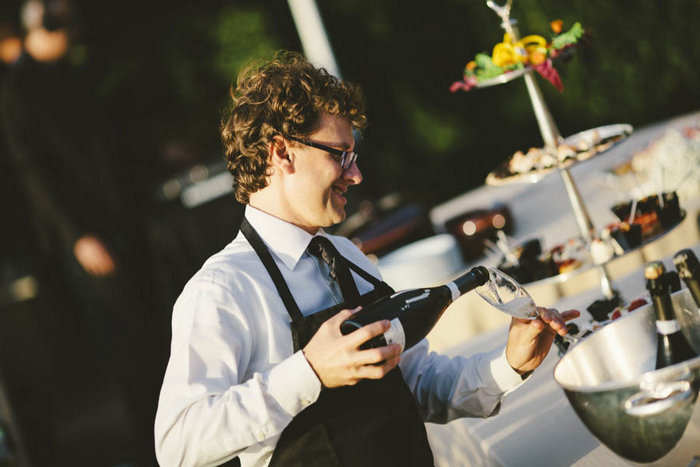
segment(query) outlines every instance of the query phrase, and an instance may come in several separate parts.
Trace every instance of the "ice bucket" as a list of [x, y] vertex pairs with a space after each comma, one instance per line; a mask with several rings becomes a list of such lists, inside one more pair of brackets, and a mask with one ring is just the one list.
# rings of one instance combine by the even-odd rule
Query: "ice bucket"
[[[700, 409], [697, 401], [700, 384], [700, 357], [655, 371], [656, 347], [657, 341], [653, 306], [649, 304], [609, 324], [570, 349], [557, 364], [554, 371], [554, 378], [563, 389], [574, 410], [593, 435], [618, 455], [636, 462], [648, 463], [658, 461], [665, 465], [687, 465], [696, 456], [700, 456]], [[700, 352], [700, 312], [686, 288], [672, 295], [676, 313], [684, 333], [695, 350]]]

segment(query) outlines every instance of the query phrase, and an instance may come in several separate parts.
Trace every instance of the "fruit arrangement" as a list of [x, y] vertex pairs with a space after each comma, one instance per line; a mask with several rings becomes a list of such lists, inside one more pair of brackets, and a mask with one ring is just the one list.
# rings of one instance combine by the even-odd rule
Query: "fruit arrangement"
[[552, 60], [567, 55], [573, 48], [577, 46], [585, 35], [585, 31], [578, 21], [567, 31], [562, 33], [563, 25], [562, 20], [557, 20], [550, 23], [554, 35], [549, 43], [544, 37], [537, 35], [528, 35], [516, 41], [509, 33], [505, 33], [503, 41], [495, 45], [491, 55], [484, 53], [477, 54], [473, 60], [467, 63], [464, 73], [464, 79], [451, 84], [450, 91], [455, 92], [461, 90], [468, 91], [482, 83], [504, 74], [529, 67], [535, 70], [543, 77], [552, 83], [559, 91], [563, 91], [563, 85], [557, 70], [553, 67]]

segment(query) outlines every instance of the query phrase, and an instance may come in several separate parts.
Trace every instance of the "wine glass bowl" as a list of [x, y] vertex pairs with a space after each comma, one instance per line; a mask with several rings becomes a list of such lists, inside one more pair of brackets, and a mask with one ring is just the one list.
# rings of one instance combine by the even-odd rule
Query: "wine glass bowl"
[[492, 306], [514, 317], [525, 319], [534, 319], [538, 317], [537, 307], [529, 294], [519, 283], [509, 276], [498, 269], [492, 268], [486, 268], [489, 273], [489, 280], [483, 285], [476, 288], [477, 294]]
[[[517, 318], [532, 320], [538, 318], [539, 314], [534, 301], [524, 287], [515, 280], [500, 270], [492, 268], [486, 268], [489, 274], [489, 280], [483, 285], [476, 288], [475, 290], [479, 296], [494, 307], [505, 313]], [[570, 344], [574, 344], [578, 343], [579, 339], [568, 334], [559, 337]]]

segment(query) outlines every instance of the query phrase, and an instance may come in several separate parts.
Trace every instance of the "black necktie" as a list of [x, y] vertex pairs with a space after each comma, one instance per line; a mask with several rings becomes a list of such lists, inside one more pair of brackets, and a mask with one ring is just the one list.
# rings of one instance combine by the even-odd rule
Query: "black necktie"
[[307, 250], [310, 254], [323, 260], [329, 266], [331, 278], [339, 285], [344, 301], [354, 301], [360, 296], [347, 263], [334, 246], [327, 238], [320, 236], [316, 236], [312, 238]]

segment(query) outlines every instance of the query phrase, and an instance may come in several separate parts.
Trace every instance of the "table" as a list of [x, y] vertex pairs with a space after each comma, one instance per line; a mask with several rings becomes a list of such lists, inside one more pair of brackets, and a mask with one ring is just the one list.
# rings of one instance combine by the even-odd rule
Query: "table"
[[[514, 241], [519, 242], [532, 238], [540, 238], [545, 248], [564, 242], [577, 234], [578, 230], [561, 178], [554, 174], [535, 184], [518, 184], [499, 187], [481, 186], [433, 208], [429, 215], [436, 231], [444, 232], [445, 221], [462, 213], [500, 203], [509, 205], [515, 222]], [[670, 130], [696, 125], [700, 120], [700, 110], [636, 130], [626, 141], [603, 154], [570, 169], [593, 221], [598, 229], [616, 220], [609, 207], [629, 196], [626, 192], [611, 186], [602, 175], [630, 157]], [[686, 217], [682, 223], [668, 234], [634, 252], [613, 260], [607, 267], [615, 289], [619, 287], [616, 280], [640, 269], [645, 262], [671, 255], [683, 247], [700, 241], [700, 196], [682, 200], [682, 206], [686, 211]], [[477, 298], [468, 296], [459, 299], [446, 312], [429, 337], [434, 350], [445, 350], [460, 344], [465, 339], [504, 325], [508, 322], [507, 318], [494, 313]], [[587, 302], [579, 301], [578, 307], [601, 297], [598, 270], [593, 268], [562, 283], [551, 282], [535, 286], [528, 286], [528, 291], [540, 306], [552, 306], [564, 299], [588, 291], [597, 291], [598, 295]], [[486, 257], [465, 266], [469, 268], [477, 264], [496, 265], [496, 257]]]
[[[553, 379], [553, 370], [560, 357], [554, 347], [543, 363], [524, 384], [506, 396], [499, 415], [485, 419], [460, 419], [445, 425], [427, 424], [428, 436], [434, 453], [436, 466], [563, 466], [576, 465], [584, 467], [605, 465], [618, 466], [640, 465], [625, 460], [615, 454], [597, 440], [582, 423], [570, 405], [563, 391]], [[464, 355], [491, 350], [504, 344], [508, 327], [497, 327], [441, 352], [450, 355]], [[623, 297], [629, 301], [645, 294], [643, 271], [638, 269], [618, 279], [616, 283]], [[598, 298], [598, 291], [591, 290], [559, 300], [555, 305], [558, 309], [579, 308]], [[661, 259], [668, 269], [673, 267], [671, 254]], [[700, 255], [700, 243], [696, 243], [691, 247], [696, 254]]]

